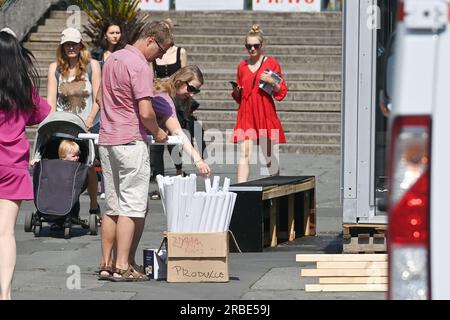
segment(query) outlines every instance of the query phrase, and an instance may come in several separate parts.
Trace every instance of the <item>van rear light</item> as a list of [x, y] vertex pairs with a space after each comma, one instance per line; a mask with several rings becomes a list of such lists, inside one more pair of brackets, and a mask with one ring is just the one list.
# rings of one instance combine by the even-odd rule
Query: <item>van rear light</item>
[[390, 187], [388, 237], [389, 265], [389, 299], [426, 299], [430, 297], [429, 256], [429, 205], [430, 183], [430, 156], [431, 120], [429, 116], [405, 116], [396, 118], [393, 124], [392, 131], [390, 157]]
[[404, 6], [404, 2], [403, 1], [399, 1], [398, 7], [397, 20], [400, 21], [404, 21], [405, 13], [404, 8], [405, 10]]

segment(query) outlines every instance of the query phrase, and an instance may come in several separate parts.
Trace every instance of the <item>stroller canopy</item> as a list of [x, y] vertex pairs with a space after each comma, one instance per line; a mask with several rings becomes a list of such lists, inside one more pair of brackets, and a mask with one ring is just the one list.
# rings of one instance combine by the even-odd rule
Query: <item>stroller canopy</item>
[[75, 114], [68, 112], [61, 111], [51, 113], [39, 126], [37, 130], [37, 136], [35, 141], [34, 150], [35, 158], [57, 158], [57, 148], [61, 139], [68, 139], [77, 142], [80, 146], [80, 162], [84, 163], [90, 166], [93, 162], [95, 154], [94, 145], [92, 140], [83, 140], [78, 138], [78, 133], [87, 133], [88, 131], [82, 118]]

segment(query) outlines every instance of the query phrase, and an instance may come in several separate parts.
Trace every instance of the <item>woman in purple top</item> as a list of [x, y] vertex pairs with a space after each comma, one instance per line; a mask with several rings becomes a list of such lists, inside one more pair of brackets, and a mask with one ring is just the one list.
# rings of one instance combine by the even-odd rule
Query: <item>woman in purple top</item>
[[187, 105], [190, 105], [192, 96], [200, 92], [200, 88], [203, 84], [203, 76], [199, 68], [193, 65], [189, 65], [182, 68], [168, 78], [155, 81], [154, 85], [155, 95], [152, 99], [153, 108], [159, 125], [166, 128], [170, 134], [181, 136], [183, 143], [182, 148], [193, 161], [201, 175], [210, 175], [211, 171], [209, 167], [198, 152], [193, 147], [189, 139], [185, 134], [178, 120], [173, 99], [177, 98]]
[[16, 261], [16, 247], [14, 229], [20, 206], [22, 200], [33, 200], [32, 182], [28, 171], [29, 153], [29, 144], [26, 138], [25, 126], [39, 124], [50, 113], [51, 107], [37, 93], [38, 74], [32, 62], [33, 55], [27, 49], [23, 48], [15, 37], [9, 32], [1, 30], [0, 35], [0, 289], [0, 299], [11, 299], [11, 284]]

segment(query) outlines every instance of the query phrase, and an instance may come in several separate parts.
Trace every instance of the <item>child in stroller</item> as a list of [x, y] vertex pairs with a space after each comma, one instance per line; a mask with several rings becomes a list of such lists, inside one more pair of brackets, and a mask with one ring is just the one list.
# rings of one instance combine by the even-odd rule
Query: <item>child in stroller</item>
[[75, 142], [70, 140], [62, 140], [59, 146], [58, 151], [59, 160], [74, 161], [78, 162], [80, 157], [80, 149], [79, 145]]
[[79, 215], [80, 209], [79, 196], [87, 188], [87, 171], [93, 162], [94, 154], [94, 146], [92, 141], [78, 139], [78, 134], [87, 132], [82, 119], [73, 113], [59, 112], [50, 115], [39, 127], [35, 147], [35, 156], [39, 161], [34, 160], [33, 173], [34, 200], [37, 211], [26, 216], [25, 223], [25, 231], [34, 231], [35, 236], [39, 237], [43, 221], [49, 223], [53, 231], [63, 229], [65, 238], [70, 238], [72, 224], [80, 225], [84, 228], [89, 228], [91, 235], [97, 235], [97, 214], [90, 214], [88, 221], [80, 219]]

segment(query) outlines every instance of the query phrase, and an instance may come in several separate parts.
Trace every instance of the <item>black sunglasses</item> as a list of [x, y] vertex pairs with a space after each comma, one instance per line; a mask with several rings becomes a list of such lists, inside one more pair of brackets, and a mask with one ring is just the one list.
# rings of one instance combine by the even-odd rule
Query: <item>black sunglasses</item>
[[245, 44], [245, 46], [247, 50], [251, 50], [252, 47], [254, 47], [256, 51], [257, 50], [260, 49], [262, 45], [263, 44]]
[[163, 53], [163, 54], [167, 54], [165, 53], [168, 51], [163, 48], [162, 47], [155, 38], [154, 40], [158, 47]]
[[191, 93], [196, 94], [200, 93], [200, 89], [196, 88], [196, 87], [189, 84], [190, 83], [186, 81], [187, 89], [188, 92]]

